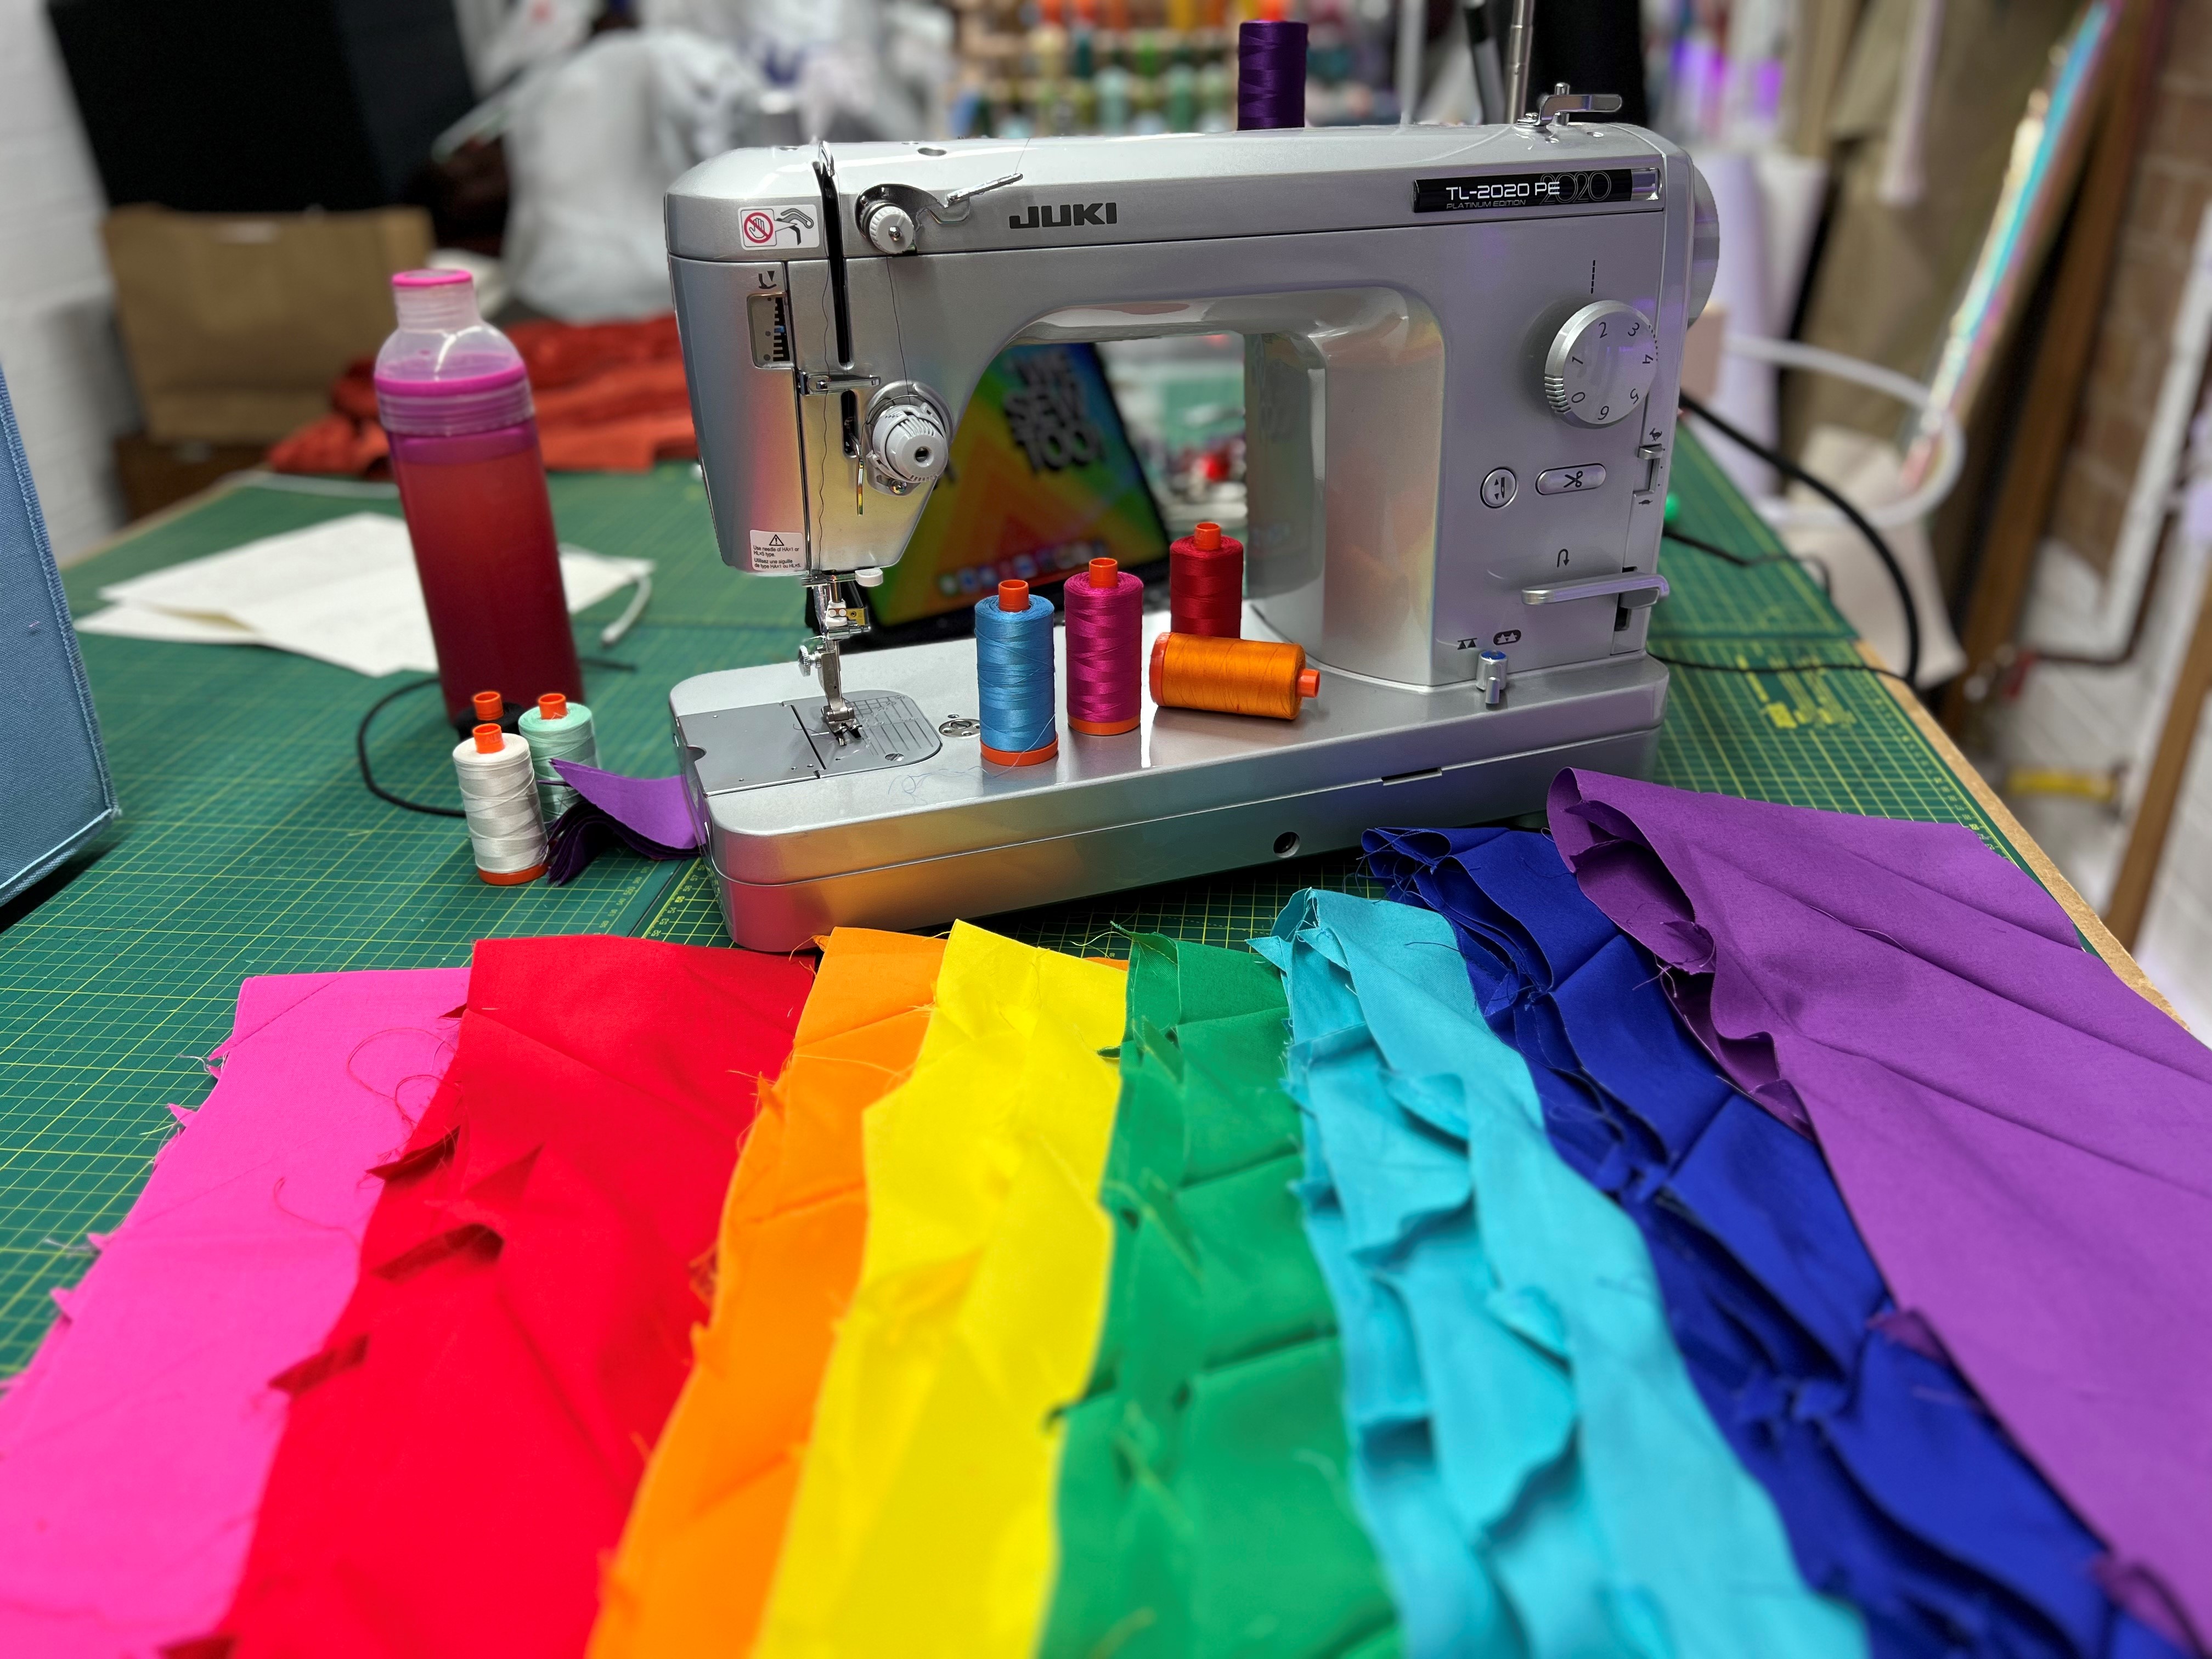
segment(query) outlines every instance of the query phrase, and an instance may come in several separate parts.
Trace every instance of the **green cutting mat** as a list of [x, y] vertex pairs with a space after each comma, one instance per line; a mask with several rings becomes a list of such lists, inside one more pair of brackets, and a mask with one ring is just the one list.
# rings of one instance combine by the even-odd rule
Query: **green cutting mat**
[[[90, 1259], [84, 1237], [119, 1221], [172, 1125], [165, 1103], [197, 1102], [208, 1085], [202, 1057], [227, 1035], [239, 981], [247, 975], [461, 963], [477, 937], [606, 930], [719, 944], [723, 932], [702, 866], [604, 858], [572, 887], [490, 888], [475, 879], [459, 825], [386, 807], [362, 792], [353, 768], [353, 729], [368, 705], [395, 684], [258, 648], [172, 645], [85, 635], [82, 641], [125, 817], [94, 854], [0, 921], [0, 1374], [23, 1363], [52, 1318], [49, 1289], [74, 1282]], [[587, 670], [606, 764], [643, 775], [672, 771], [664, 695], [672, 681], [710, 668], [777, 660], [800, 636], [795, 585], [731, 574], [716, 558], [702, 491], [688, 465], [644, 476], [556, 477], [554, 503], [564, 540], [659, 562], [649, 618], [611, 653], [635, 671]], [[2002, 840], [1871, 675], [1711, 674], [1678, 672], [1657, 769], [1667, 782], [1801, 804], [1968, 823], [2000, 848]], [[1687, 549], [1670, 549], [1665, 565], [1677, 595], [1660, 610], [1655, 648], [1703, 661], [1850, 660], [1850, 631], [1794, 564], [1739, 570]], [[1355, 859], [1341, 854], [1006, 917], [994, 924], [1039, 944], [1115, 954], [1124, 926], [1224, 945], [1263, 930], [1298, 885], [1364, 886]], [[251, 538], [395, 502], [244, 487], [199, 506], [66, 573], [78, 614], [98, 608], [100, 586]], [[380, 777], [404, 793], [451, 799], [450, 732], [429, 691], [387, 710], [374, 743]], [[1686, 529], [1753, 554], [1771, 540], [1703, 454], [1685, 441], [1676, 472]], [[584, 620], [587, 652], [623, 595]]]

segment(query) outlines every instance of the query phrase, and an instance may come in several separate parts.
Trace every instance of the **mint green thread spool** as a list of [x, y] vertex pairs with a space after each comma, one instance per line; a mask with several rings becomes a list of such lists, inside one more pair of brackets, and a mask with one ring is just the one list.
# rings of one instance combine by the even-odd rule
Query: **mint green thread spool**
[[517, 729], [529, 746], [542, 814], [548, 822], [558, 817], [579, 799], [576, 792], [562, 781], [551, 763], [556, 759], [597, 766], [596, 735], [592, 711], [583, 704], [570, 702], [562, 694], [550, 693], [538, 697], [537, 708], [525, 712], [517, 721]]

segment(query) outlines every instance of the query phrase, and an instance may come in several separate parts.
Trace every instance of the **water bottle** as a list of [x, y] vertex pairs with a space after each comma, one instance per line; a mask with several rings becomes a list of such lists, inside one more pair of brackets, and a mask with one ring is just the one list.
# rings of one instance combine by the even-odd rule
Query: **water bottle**
[[514, 344], [479, 315], [472, 278], [463, 270], [425, 270], [392, 277], [398, 324], [375, 360], [374, 386], [434, 642], [445, 708], [458, 728], [475, 725], [474, 695], [496, 689], [509, 712], [533, 706], [547, 692], [582, 702], [584, 691], [559, 568], [558, 550], [526, 368]]

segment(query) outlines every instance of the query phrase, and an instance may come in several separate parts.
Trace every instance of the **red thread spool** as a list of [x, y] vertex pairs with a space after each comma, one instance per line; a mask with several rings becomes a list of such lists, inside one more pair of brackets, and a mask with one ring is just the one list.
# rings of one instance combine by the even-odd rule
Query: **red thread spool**
[[1068, 725], [1074, 732], [1089, 735], [1115, 735], [1135, 729], [1141, 720], [1140, 678], [1143, 582], [1133, 574], [1121, 570], [1113, 558], [1091, 559], [1086, 573], [1071, 578], [1063, 587], [1063, 605], [1066, 637]]
[[1209, 521], [1197, 524], [1192, 535], [1176, 539], [1170, 548], [1170, 628], [1175, 634], [1233, 638], [1241, 636], [1241, 612], [1243, 583], [1243, 544], [1222, 533], [1218, 524]]
[[1304, 700], [1319, 695], [1319, 671], [1307, 667], [1303, 647], [1293, 643], [1168, 634], [1155, 638], [1148, 672], [1150, 693], [1158, 705], [1289, 720], [1298, 717]]

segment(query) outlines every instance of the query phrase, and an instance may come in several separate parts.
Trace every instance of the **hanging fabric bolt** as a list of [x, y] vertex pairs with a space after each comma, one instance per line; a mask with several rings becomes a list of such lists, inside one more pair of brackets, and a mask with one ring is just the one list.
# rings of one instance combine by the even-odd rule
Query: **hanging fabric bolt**
[[557, 691], [540, 696], [536, 708], [525, 712], [517, 721], [517, 730], [529, 745], [543, 817], [549, 821], [557, 817], [578, 799], [577, 792], [565, 783], [553, 768], [555, 759], [598, 766], [594, 720], [590, 708], [570, 701]]
[[1070, 728], [1079, 734], [1103, 736], [1127, 732], [1138, 727], [1141, 718], [1140, 679], [1143, 583], [1134, 574], [1121, 571], [1113, 558], [1091, 559], [1086, 574], [1070, 578], [1064, 589], [1068, 672], [1067, 706]]
[[1027, 766], [1052, 759], [1057, 753], [1053, 610], [1048, 601], [1031, 593], [1025, 580], [1000, 581], [996, 596], [975, 605], [975, 636], [981, 749], [984, 759], [1004, 766]]
[[1170, 546], [1170, 586], [1171, 629], [1176, 634], [1234, 638], [1241, 635], [1244, 544], [1222, 533], [1218, 524], [1206, 520], [1197, 525], [1191, 535], [1176, 539]]
[[527, 883], [545, 871], [546, 838], [533, 777], [531, 750], [528, 741], [488, 721], [479, 726], [453, 750], [453, 758], [478, 875], [486, 883], [502, 885]]
[[1304, 701], [1319, 695], [1319, 671], [1307, 667], [1304, 647], [1297, 644], [1252, 640], [1209, 638], [1171, 633], [1156, 638], [1150, 659], [1149, 684], [1153, 702], [1162, 706], [1293, 720], [1301, 713]]

